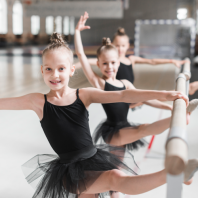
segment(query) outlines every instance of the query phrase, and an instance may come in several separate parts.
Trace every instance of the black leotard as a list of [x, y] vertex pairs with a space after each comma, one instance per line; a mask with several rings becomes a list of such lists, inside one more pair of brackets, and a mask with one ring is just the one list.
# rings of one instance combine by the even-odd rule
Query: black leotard
[[[129, 123], [127, 120], [127, 118], [129, 110], [129, 105], [130, 104], [121, 102], [119, 103], [102, 104], [103, 107], [107, 116], [107, 119], [98, 125], [94, 133], [94, 138], [95, 144], [99, 139], [101, 136], [105, 142], [109, 143], [113, 136], [114, 135], [118, 133], [120, 129], [126, 128], [127, 127], [136, 128], [139, 126]], [[105, 86], [104, 90], [107, 91], [116, 91], [125, 90], [126, 88], [124, 84], [123, 83], [123, 87], [117, 87], [113, 85], [112, 85], [105, 81]], [[140, 140], [127, 144], [127, 148], [130, 150], [137, 149], [140, 147], [138, 146], [144, 146], [144, 142], [141, 140]]]
[[[77, 98], [74, 103], [66, 106], [59, 106], [49, 103], [45, 94], [45, 102], [43, 111], [44, 115], [41, 121], [41, 125], [48, 140], [53, 149], [59, 155], [51, 155], [47, 154], [35, 156], [22, 166], [26, 176], [26, 180], [30, 183], [41, 177], [38, 187], [33, 197], [34, 198], [47, 198], [52, 197], [56, 198], [61, 197], [68, 198], [70, 193], [79, 194], [81, 193], [91, 186], [104, 171], [120, 168], [123, 168], [131, 172], [134, 172], [122, 162], [118, 158], [117, 156], [107, 152], [108, 149], [115, 150], [122, 149], [108, 146], [109, 145], [100, 145], [94, 146], [93, 143], [89, 128], [88, 119], [88, 112], [78, 95], [78, 90], [76, 91]], [[99, 195], [103, 198], [103, 194]], [[131, 160], [134, 162], [132, 157]]]
[[120, 62], [120, 67], [119, 65], [118, 71], [116, 77], [116, 79], [120, 80], [125, 79], [126, 79], [132, 83], [133, 85], [134, 81], [134, 75], [133, 71], [132, 64], [128, 65], [126, 65]]
[[44, 116], [41, 122], [41, 125], [48, 140], [50, 144], [54, 150], [57, 154], [62, 154], [82, 149], [88, 146], [93, 146], [93, 145], [88, 122], [88, 112], [81, 100], [80, 100], [78, 96], [74, 103], [66, 106], [59, 106], [52, 104], [47, 101], [47, 98], [45, 94]]
[[[111, 122], [119, 122], [126, 121], [129, 109], [129, 104], [120, 102], [119, 103], [115, 103], [103, 104], [102, 105], [107, 116], [107, 120]], [[126, 89], [124, 84], [123, 83], [123, 87], [116, 87], [112, 85], [107, 82], [105, 82], [105, 86], [104, 90], [107, 91], [119, 91], [124, 90]]]

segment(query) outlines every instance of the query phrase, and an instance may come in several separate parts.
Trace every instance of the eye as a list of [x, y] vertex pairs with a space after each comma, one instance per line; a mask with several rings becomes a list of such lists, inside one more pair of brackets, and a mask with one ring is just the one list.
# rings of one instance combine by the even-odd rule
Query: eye
[[46, 68], [47, 72], [48, 71], [52, 70], [50, 68]]
[[103, 65], [106, 65], [108, 63], [103, 63]]
[[112, 64], [115, 64], [115, 62], [112, 62]]
[[65, 68], [60, 68], [61, 71], [65, 70], [63, 69]]

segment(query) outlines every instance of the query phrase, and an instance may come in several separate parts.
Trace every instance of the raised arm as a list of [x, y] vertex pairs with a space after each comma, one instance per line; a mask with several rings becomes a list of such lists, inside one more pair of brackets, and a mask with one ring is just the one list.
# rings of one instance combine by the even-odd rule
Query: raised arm
[[186, 61], [187, 60], [182, 60], [166, 59], [147, 59], [135, 56], [129, 56], [129, 58], [133, 64], [134, 66], [136, 63], [145, 64], [149, 64], [154, 65], [165, 64], [169, 63], [173, 64], [177, 67], [180, 68], [182, 64], [183, 65]]
[[84, 72], [87, 78], [92, 85], [97, 88], [101, 88], [102, 86], [102, 79], [94, 73], [85, 54], [84, 51], [82, 43], [80, 31], [82, 31], [86, 29], [90, 29], [90, 27], [89, 26], [85, 26], [86, 21], [89, 17], [87, 12], [85, 12], [84, 16], [81, 16], [79, 21], [76, 27], [75, 32], [75, 50], [77, 55], [79, 59]]

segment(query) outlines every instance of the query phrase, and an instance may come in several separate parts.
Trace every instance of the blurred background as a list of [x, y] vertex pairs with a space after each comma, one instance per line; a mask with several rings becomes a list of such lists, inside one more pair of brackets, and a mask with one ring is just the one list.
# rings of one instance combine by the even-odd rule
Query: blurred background
[[[126, 54], [149, 58], [183, 59], [188, 56], [191, 60], [191, 69], [192, 75], [191, 82], [198, 80], [198, 0], [84, 0], [0, 0], [0, 98], [13, 97], [35, 92], [48, 93], [49, 89], [44, 83], [40, 70], [40, 66], [42, 63], [41, 55], [43, 50], [49, 42], [50, 35], [55, 31], [64, 35], [71, 49], [74, 49], [74, 30], [80, 16], [86, 11], [89, 13], [90, 18], [87, 23], [92, 28], [82, 32], [82, 39], [86, 55], [89, 57], [96, 57], [96, 50], [101, 43], [103, 37], [108, 37], [112, 38], [118, 27], [123, 27], [130, 38], [130, 48]], [[37, 116], [33, 111], [0, 111], [0, 155], [2, 160], [0, 164], [0, 198], [7, 198], [17, 197], [24, 198], [32, 197], [34, 190], [27, 183], [20, 168], [22, 164], [37, 154], [50, 153], [54, 153], [44, 135]], [[147, 64], [137, 64], [134, 68], [135, 81], [134, 84], [137, 88], [145, 89], [164, 90], [173, 90], [175, 86], [175, 80], [180, 70], [172, 64], [165, 64], [153, 67]], [[156, 137], [149, 156], [145, 155], [147, 147], [140, 150], [134, 153], [136, 161], [141, 169], [141, 174], [155, 172], [164, 168], [164, 161], [165, 145], [168, 129], [161, 135]], [[164, 110], [155, 109], [144, 105], [142, 108], [134, 112], [129, 112], [128, 119], [136, 123], [150, 123], [163, 118], [170, 116], [171, 112]], [[198, 109], [192, 114], [191, 123], [188, 127], [189, 139], [189, 158], [197, 157], [198, 144], [197, 123]], [[100, 121], [105, 118], [105, 114], [100, 104], [92, 104], [89, 109], [90, 117], [90, 127], [92, 133]], [[79, 69], [70, 81], [70, 86], [74, 88], [90, 86], [81, 69]], [[133, 196], [139, 198], [166, 198], [166, 185], [163, 186], [145, 194]], [[184, 186], [183, 192], [185, 197], [197, 198], [197, 194], [198, 176], [196, 176], [193, 185], [188, 187]], [[198, 98], [198, 91], [189, 98]], [[98, 67], [93, 67], [95, 72], [100, 73]], [[148, 143], [152, 137], [148, 137], [147, 139]], [[74, 62], [78, 61], [76, 55]]]

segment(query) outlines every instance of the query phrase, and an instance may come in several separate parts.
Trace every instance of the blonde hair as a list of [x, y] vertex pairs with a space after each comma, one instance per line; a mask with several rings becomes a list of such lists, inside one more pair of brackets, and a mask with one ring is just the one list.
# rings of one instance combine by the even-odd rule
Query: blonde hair
[[104, 37], [102, 41], [102, 45], [98, 48], [97, 53], [97, 57], [98, 59], [102, 52], [103, 53], [105, 51], [115, 50], [118, 54], [117, 48], [113, 45], [112, 46], [110, 38], [106, 38]]
[[42, 58], [48, 51], [57, 49], [62, 48], [66, 49], [67, 53], [68, 51], [68, 56], [71, 63], [72, 65], [73, 63], [73, 53], [72, 51], [67, 44], [63, 38], [62, 35], [56, 32], [54, 32], [51, 36], [50, 40], [50, 44], [44, 49], [42, 53]]
[[120, 27], [119, 27], [114, 35], [113, 40], [114, 41], [117, 36], [125, 36], [129, 39], [128, 40], [130, 39], [128, 35], [126, 33], [124, 28]]

